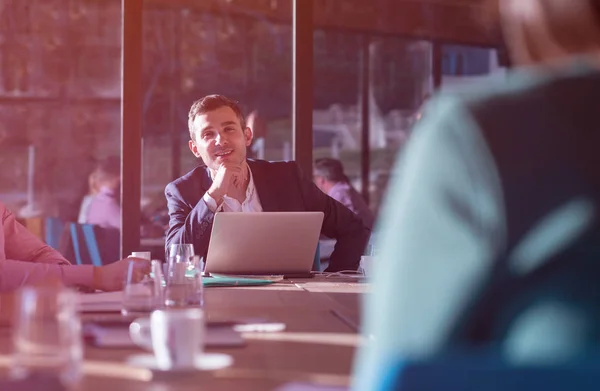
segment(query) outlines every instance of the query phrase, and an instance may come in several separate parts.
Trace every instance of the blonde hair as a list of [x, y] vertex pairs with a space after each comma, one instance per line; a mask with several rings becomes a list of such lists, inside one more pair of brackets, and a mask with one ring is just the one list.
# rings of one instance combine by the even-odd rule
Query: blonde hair
[[113, 187], [120, 179], [120, 157], [116, 156], [111, 156], [99, 162], [93, 172], [88, 176], [89, 194], [92, 195], [97, 194], [104, 185], [108, 183]]
[[97, 170], [95, 170], [89, 175], [88, 180], [88, 185], [89, 189], [88, 194], [90, 195], [94, 195], [98, 193], [99, 192], [99, 188]]
[[491, 15], [496, 15], [501, 24], [505, 40], [513, 58], [519, 63], [537, 63], [563, 59], [575, 55], [598, 55], [600, 51], [600, 0], [489, 0], [488, 7]]

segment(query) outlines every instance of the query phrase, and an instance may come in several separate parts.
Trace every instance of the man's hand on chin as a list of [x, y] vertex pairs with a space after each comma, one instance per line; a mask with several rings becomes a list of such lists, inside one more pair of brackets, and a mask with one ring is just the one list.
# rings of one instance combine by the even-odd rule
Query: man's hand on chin
[[207, 192], [209, 196], [215, 200], [219, 205], [222, 201], [224, 196], [237, 189], [239, 190], [245, 186], [249, 175], [249, 171], [245, 161], [240, 164], [225, 162], [219, 167], [214, 176], [213, 183]]

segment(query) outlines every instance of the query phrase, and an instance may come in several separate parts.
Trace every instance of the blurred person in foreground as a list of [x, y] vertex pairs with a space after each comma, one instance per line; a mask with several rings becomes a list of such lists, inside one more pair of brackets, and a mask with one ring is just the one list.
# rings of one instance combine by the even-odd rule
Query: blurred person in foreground
[[[73, 266], [58, 252], [44, 243], [27, 230], [24, 226], [17, 222], [14, 215], [6, 208], [4, 204], [0, 203], [0, 214], [2, 221], [0, 228], [0, 293], [13, 291], [24, 285], [38, 283], [48, 280], [58, 280], [67, 286], [80, 287], [94, 290], [109, 291], [114, 291], [122, 289], [126, 276], [129, 259], [121, 260], [106, 266], [97, 267], [90, 265], [81, 265]], [[149, 263], [145, 260], [135, 259], [139, 277], [149, 271]]]
[[[271, 162], [247, 158], [247, 149], [253, 138], [252, 129], [248, 127], [237, 103], [221, 95], [209, 95], [194, 102], [189, 112], [190, 150], [197, 157], [202, 159], [203, 164], [166, 186], [165, 193], [168, 205], [170, 224], [166, 241], [167, 246], [174, 243], [192, 243], [197, 255], [206, 256], [215, 212], [229, 212], [322, 211], [324, 216], [321, 233], [337, 241], [327, 271], [356, 270], [367, 243], [370, 232], [352, 212], [319, 190], [310, 179], [305, 176], [295, 162]], [[234, 237], [231, 245], [235, 245]]]
[[[364, 333], [369, 341], [357, 354], [353, 390], [383, 390], [390, 386], [390, 366], [397, 364], [401, 375], [402, 363], [426, 361], [454, 349], [472, 349], [495, 346], [508, 363], [540, 365], [568, 362], [584, 354], [599, 331], [599, 251], [600, 161], [597, 156], [600, 143], [600, 0], [496, 0], [489, 3], [499, 15], [512, 62], [519, 67], [501, 84], [489, 84], [477, 91], [435, 96], [396, 167], [398, 174], [391, 185], [377, 230], [381, 257], [375, 265], [372, 294], [365, 298]], [[525, 307], [517, 321], [506, 326], [506, 339], [496, 340], [492, 328], [503, 322], [493, 310], [525, 299], [529, 288], [542, 282], [548, 283], [549, 293], [558, 287], [565, 288], [560, 299], [572, 299], [568, 306], [555, 303], [550, 296], [546, 306]], [[487, 294], [487, 306], [482, 306], [477, 292], [493, 284], [502, 288]], [[554, 273], [550, 283], [541, 271]]]
[[313, 179], [316, 185], [326, 194], [339, 202], [360, 217], [366, 227], [372, 229], [374, 221], [373, 214], [362, 197], [351, 184], [348, 178], [345, 174], [341, 161], [331, 158], [320, 158], [315, 161]]

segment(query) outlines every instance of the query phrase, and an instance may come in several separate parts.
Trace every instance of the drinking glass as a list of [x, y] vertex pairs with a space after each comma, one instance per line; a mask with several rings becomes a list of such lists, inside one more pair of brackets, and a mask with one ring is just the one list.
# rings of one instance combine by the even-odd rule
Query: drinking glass
[[183, 260], [189, 261], [195, 254], [193, 244], [185, 244], [179, 243], [181, 244], [171, 244], [166, 254], [165, 260], [167, 261], [171, 258], [179, 255]]
[[11, 377], [20, 379], [39, 376], [57, 379], [66, 387], [74, 386], [81, 379], [81, 365], [83, 357], [81, 323], [77, 311], [77, 293], [64, 287], [48, 286], [31, 287], [24, 288], [17, 294], [13, 332], [13, 344], [14, 348], [11, 369]]
[[203, 302], [202, 270], [203, 266], [201, 258], [197, 256], [188, 257], [179, 255], [174, 255], [168, 259], [167, 270], [165, 274], [165, 280], [166, 284], [164, 294], [164, 306], [169, 307], [202, 306]]
[[[121, 311], [123, 315], [138, 315], [150, 312], [160, 306], [162, 294], [161, 280], [157, 283], [156, 279], [151, 276], [149, 271], [147, 272], [140, 268], [140, 263], [135, 260], [130, 260], [128, 264], [127, 273], [123, 294], [122, 309]], [[155, 269], [154, 265], [158, 263], [160, 265], [160, 261], [152, 261], [153, 266], [150, 271]], [[160, 271], [160, 266], [158, 268]]]

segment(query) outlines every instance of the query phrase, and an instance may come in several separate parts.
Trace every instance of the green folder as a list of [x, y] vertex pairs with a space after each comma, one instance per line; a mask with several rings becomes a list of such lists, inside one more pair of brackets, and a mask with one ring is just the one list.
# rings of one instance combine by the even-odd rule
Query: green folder
[[[255, 286], [268, 285], [278, 281], [276, 280], [265, 279], [255, 278], [248, 278], [232, 276], [218, 275], [214, 275], [211, 277], [205, 277], [202, 279], [204, 287], [214, 287]], [[186, 277], [193, 277], [194, 273], [193, 271], [186, 271]], [[154, 278], [153, 273], [150, 273], [150, 277]], [[162, 285], [165, 286], [166, 284], [163, 279]]]
[[203, 278], [203, 286], [208, 287], [247, 286], [256, 286], [267, 285], [271, 284], [276, 281], [269, 280], [248, 278], [230, 277], [218, 276], [220, 277], [209, 277]]

